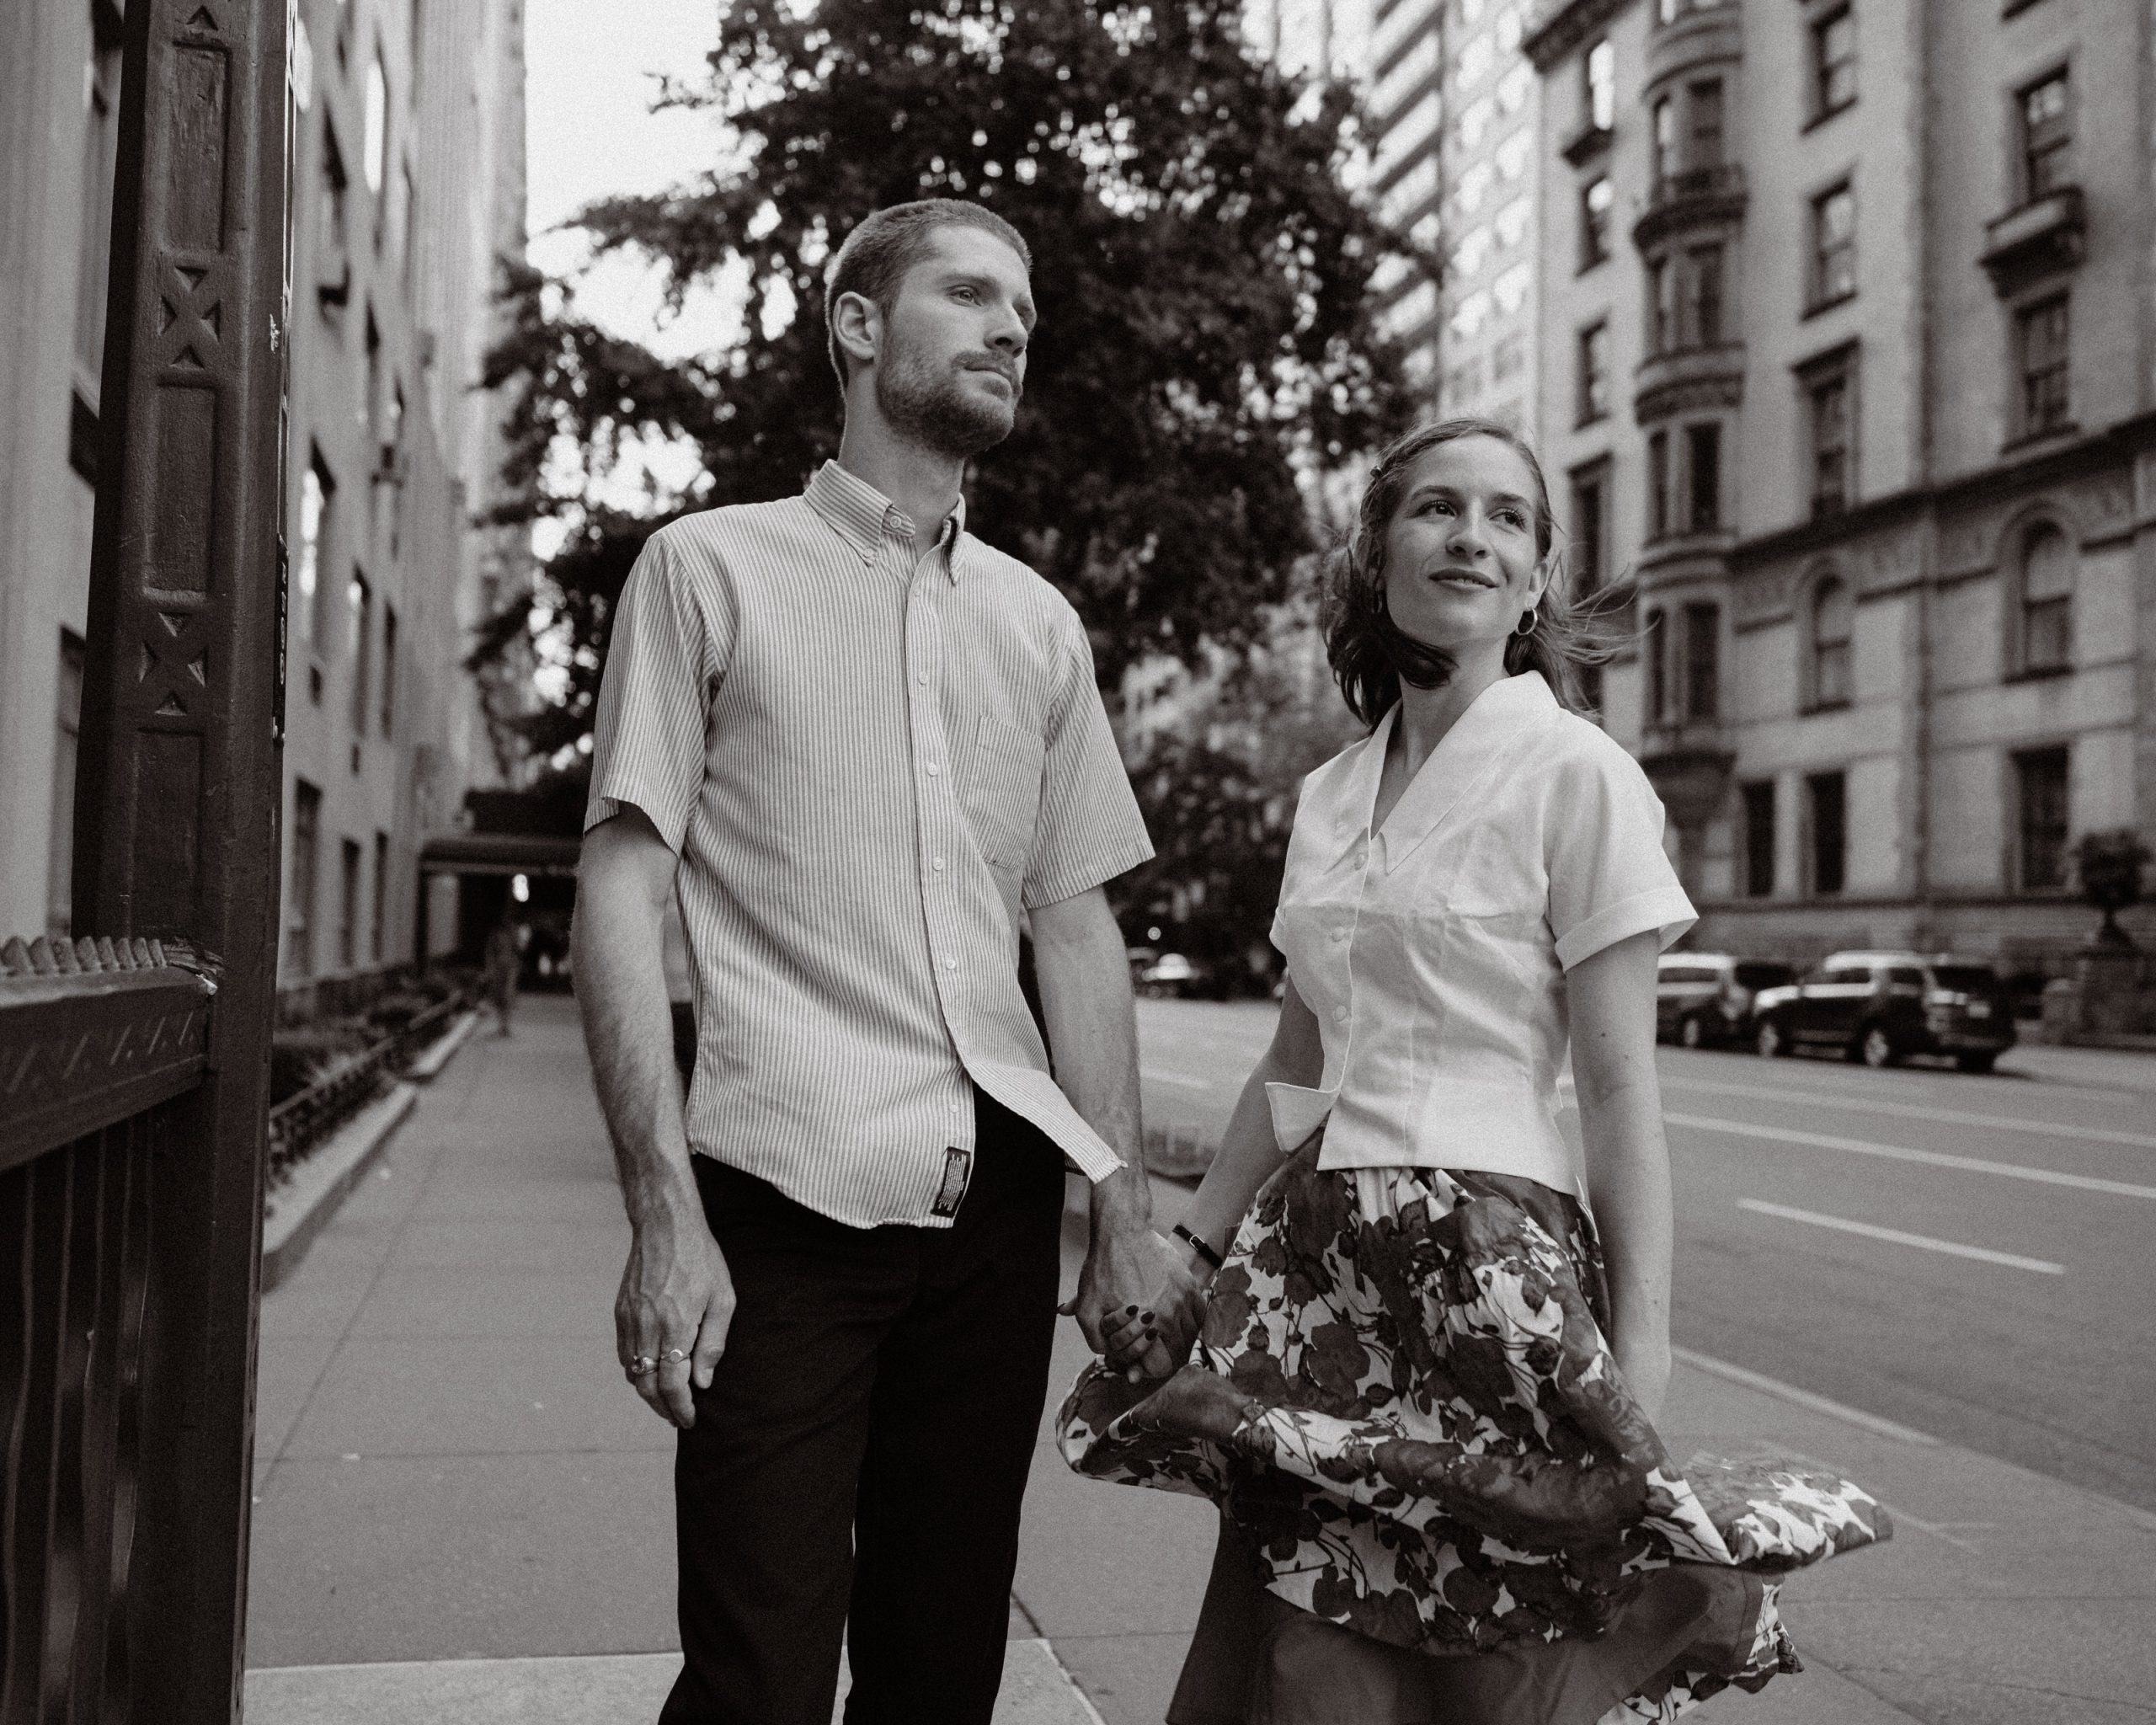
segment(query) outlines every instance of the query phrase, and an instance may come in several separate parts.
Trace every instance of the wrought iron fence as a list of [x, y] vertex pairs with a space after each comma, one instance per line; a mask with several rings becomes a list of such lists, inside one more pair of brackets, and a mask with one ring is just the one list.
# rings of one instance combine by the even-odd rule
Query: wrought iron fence
[[456, 1014], [470, 1005], [471, 995], [462, 989], [414, 1016], [400, 1028], [334, 1066], [313, 1083], [269, 1110], [265, 1188], [273, 1188], [289, 1179], [292, 1169], [309, 1151], [382, 1092], [438, 1036], [446, 1033]]

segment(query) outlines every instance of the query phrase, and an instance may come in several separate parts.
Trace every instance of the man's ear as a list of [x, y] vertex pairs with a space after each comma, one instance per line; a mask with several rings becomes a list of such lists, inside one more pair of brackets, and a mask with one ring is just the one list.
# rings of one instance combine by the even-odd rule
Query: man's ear
[[878, 356], [883, 333], [881, 312], [871, 297], [857, 292], [848, 292], [839, 296], [833, 307], [833, 332], [842, 354], [855, 365], [872, 364]]

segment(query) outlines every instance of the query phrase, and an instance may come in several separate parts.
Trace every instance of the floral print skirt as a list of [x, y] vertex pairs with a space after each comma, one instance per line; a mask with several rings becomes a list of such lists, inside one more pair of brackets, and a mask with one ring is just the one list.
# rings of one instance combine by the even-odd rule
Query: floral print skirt
[[[1475, 1717], [1662, 1722], [1730, 1683], [1753, 1690], [1797, 1664], [1768, 1585], [1754, 1581], [1888, 1537], [1886, 1514], [1858, 1486], [1785, 1458], [1672, 1460], [1618, 1372], [1605, 1338], [1609, 1310], [1599, 1246], [1587, 1214], [1573, 1198], [1522, 1178], [1428, 1167], [1321, 1171], [1314, 1135], [1262, 1190], [1216, 1277], [1192, 1361], [1166, 1382], [1134, 1384], [1096, 1364], [1081, 1376], [1059, 1415], [1060, 1448], [1075, 1470], [1096, 1477], [1204, 1496], [1216, 1502], [1255, 1586], [1273, 1599], [1385, 1648], [1425, 1655], [1434, 1680], [1460, 1655], [1497, 1654], [1518, 1708], [1498, 1705], [1482, 1690]], [[1646, 1604], [1652, 1573], [1678, 1564], [1745, 1573], [1740, 1621], [1730, 1618], [1731, 1589], [1709, 1588], [1700, 1641], [1635, 1672], [1621, 1652]], [[1620, 1692], [1587, 1713], [1548, 1705], [1548, 1675], [1583, 1642], [1608, 1644]], [[1244, 1714], [1255, 1725], [1285, 1725], [1301, 1716], [1278, 1704]]]

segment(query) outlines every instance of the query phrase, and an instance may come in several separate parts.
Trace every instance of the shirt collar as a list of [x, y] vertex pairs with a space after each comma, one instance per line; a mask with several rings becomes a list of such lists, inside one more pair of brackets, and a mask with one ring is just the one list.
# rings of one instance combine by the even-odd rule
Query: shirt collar
[[[911, 537], [913, 525], [903, 510], [874, 487], [834, 460], [826, 460], [811, 478], [803, 493], [806, 502], [867, 564], [873, 564], [888, 529], [900, 538]], [[937, 544], [946, 549], [945, 568], [953, 585], [959, 577], [960, 552], [965, 532], [966, 503], [963, 493], [939, 532]]]
[[[1559, 708], [1555, 697], [1540, 672], [1529, 671], [1500, 679], [1478, 695], [1444, 735], [1403, 792], [1377, 837], [1387, 873], [1397, 868], [1523, 736]], [[1358, 833], [1369, 831], [1386, 748], [1400, 712], [1396, 704], [1373, 733], [1352, 779], [1348, 814]]]

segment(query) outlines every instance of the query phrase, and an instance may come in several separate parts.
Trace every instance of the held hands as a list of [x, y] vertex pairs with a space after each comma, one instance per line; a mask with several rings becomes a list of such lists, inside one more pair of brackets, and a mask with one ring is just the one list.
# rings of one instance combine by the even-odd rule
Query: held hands
[[1205, 1279], [1196, 1271], [1185, 1251], [1144, 1224], [1118, 1226], [1098, 1222], [1075, 1295], [1059, 1310], [1077, 1317], [1087, 1343], [1113, 1369], [1124, 1372], [1132, 1381], [1169, 1376], [1183, 1364], [1203, 1318]]
[[701, 1215], [661, 1213], [637, 1225], [615, 1306], [617, 1355], [631, 1385], [656, 1413], [684, 1430], [696, 1423], [692, 1389], [707, 1389], [723, 1348], [736, 1302], [729, 1274], [719, 1248]]

